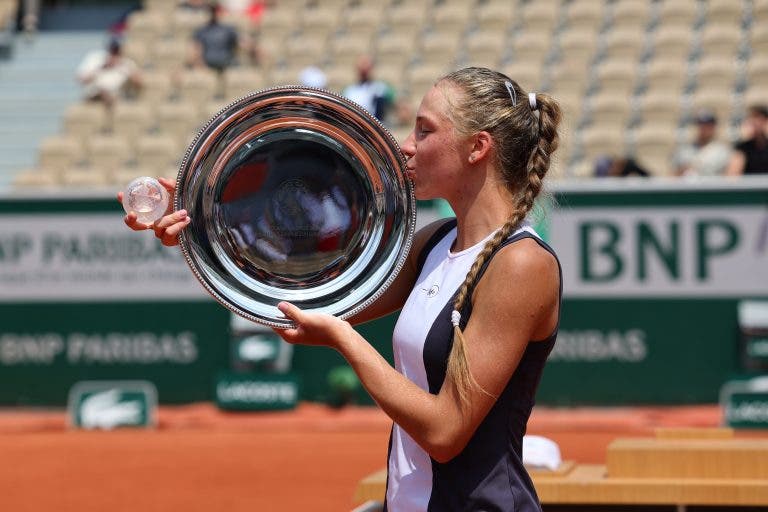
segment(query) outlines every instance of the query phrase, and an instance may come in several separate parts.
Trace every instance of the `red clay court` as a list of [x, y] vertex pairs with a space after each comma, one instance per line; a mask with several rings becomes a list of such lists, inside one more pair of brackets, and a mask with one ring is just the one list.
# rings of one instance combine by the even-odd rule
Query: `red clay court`
[[[210, 404], [159, 408], [159, 427], [153, 431], [122, 430], [107, 432], [69, 431], [64, 412], [0, 412], [0, 452], [4, 464], [0, 465], [0, 509], [17, 512], [50, 510], [87, 512], [92, 511], [257, 511], [287, 510], [344, 511], [354, 508], [353, 495], [359, 479], [384, 467], [390, 420], [375, 407], [351, 407], [335, 410], [316, 404], [302, 403], [296, 411], [277, 413], [223, 413]], [[651, 436], [658, 427], [718, 427], [721, 422], [721, 412], [718, 406], [686, 406], [678, 407], [535, 409], [529, 424], [529, 433], [550, 437], [560, 445], [563, 459], [586, 463], [603, 463], [607, 445], [617, 437]], [[737, 436], [768, 438], [768, 431], [738, 431]]]

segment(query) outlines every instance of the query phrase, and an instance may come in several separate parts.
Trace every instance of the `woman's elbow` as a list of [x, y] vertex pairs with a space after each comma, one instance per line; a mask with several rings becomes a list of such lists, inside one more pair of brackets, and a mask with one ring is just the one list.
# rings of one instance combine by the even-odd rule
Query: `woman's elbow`
[[439, 463], [447, 463], [463, 451], [468, 441], [461, 435], [457, 432], [445, 432], [431, 436], [427, 441], [425, 449], [432, 459]]

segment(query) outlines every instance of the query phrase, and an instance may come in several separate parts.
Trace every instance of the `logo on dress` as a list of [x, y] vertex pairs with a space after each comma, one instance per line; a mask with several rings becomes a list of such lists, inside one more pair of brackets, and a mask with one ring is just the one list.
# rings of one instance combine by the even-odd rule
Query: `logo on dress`
[[428, 289], [424, 288], [422, 290], [426, 292], [427, 292], [427, 298], [431, 298], [437, 295], [439, 291], [439, 287], [436, 283], [435, 285]]

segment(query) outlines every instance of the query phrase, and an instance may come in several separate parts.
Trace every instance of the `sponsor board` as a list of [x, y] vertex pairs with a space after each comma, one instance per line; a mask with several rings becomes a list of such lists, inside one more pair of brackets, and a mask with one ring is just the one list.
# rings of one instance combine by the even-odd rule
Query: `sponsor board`
[[68, 414], [70, 425], [75, 428], [110, 430], [117, 428], [134, 427], [156, 427], [157, 392], [153, 384], [145, 381], [85, 381], [76, 383], [70, 391], [68, 402]]
[[729, 426], [736, 428], [745, 428], [768, 429], [768, 376], [742, 381], [729, 381], [723, 387], [720, 394], [720, 401], [724, 414], [724, 422]]
[[218, 406], [223, 409], [234, 410], [281, 410], [295, 408], [299, 398], [299, 380], [297, 375], [290, 373], [279, 374], [261, 373], [240, 374], [225, 372], [217, 376], [215, 395]]

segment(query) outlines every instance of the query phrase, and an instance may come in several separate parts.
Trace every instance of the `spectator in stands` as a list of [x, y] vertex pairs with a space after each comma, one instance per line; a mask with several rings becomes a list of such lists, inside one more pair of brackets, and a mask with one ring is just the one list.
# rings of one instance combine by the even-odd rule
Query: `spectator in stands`
[[674, 163], [676, 174], [680, 176], [719, 176], [725, 173], [730, 159], [731, 151], [727, 144], [717, 140], [717, 118], [713, 112], [702, 110], [697, 113], [693, 120], [696, 125], [696, 131], [695, 138], [692, 143], [686, 144], [677, 151], [674, 157]]
[[361, 56], [356, 63], [356, 68], [358, 79], [357, 83], [345, 87], [342, 91], [342, 95], [359, 104], [381, 121], [385, 119], [390, 107], [393, 103], [395, 94], [393, 88], [384, 82], [373, 78], [373, 73], [374, 63], [371, 57], [367, 56]]
[[327, 76], [321, 69], [315, 66], [308, 66], [301, 70], [299, 77], [299, 84], [309, 87], [324, 89], [327, 87]]
[[235, 63], [239, 44], [238, 31], [232, 26], [220, 23], [219, 18], [218, 5], [211, 4], [207, 7], [210, 17], [208, 23], [196, 30], [193, 36], [194, 45], [191, 60], [192, 66], [200, 66], [204, 65], [220, 73]]
[[731, 176], [736, 176], [750, 174], [763, 174], [768, 173], [768, 105], [752, 105], [748, 110], [748, 114], [745, 126], [747, 134], [745, 139], [735, 144], [727, 174]]
[[134, 92], [141, 87], [142, 80], [139, 68], [134, 61], [122, 55], [120, 40], [112, 39], [109, 43], [107, 49], [89, 52], [83, 60], [77, 70], [77, 78], [84, 87], [84, 95], [86, 100], [103, 102], [106, 107], [110, 109], [117, 99], [122, 96]]

